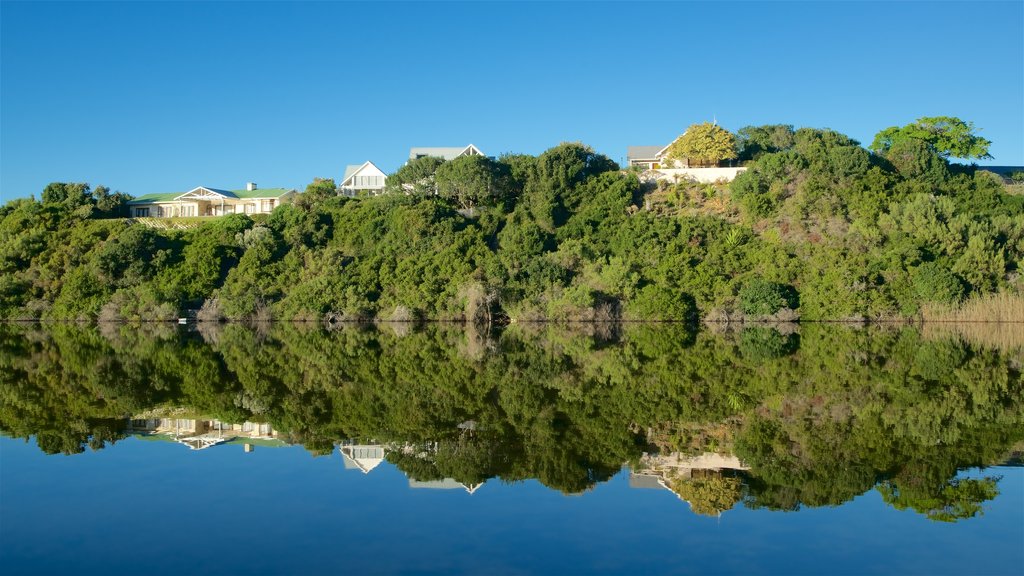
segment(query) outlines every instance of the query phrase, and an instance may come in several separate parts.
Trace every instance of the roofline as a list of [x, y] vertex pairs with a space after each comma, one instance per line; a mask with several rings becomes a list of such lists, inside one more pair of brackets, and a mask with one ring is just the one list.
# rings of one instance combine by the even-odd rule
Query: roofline
[[[370, 160], [367, 160], [355, 171], [349, 177], [342, 181], [339, 187], [343, 187], [346, 183], [353, 178], [368, 165], [371, 165], [383, 174], [385, 172], [378, 167]], [[386, 179], [386, 173], [385, 176]]]
[[236, 200], [240, 201], [249, 200], [277, 199], [289, 194], [298, 193], [297, 189], [293, 188], [279, 188], [285, 191], [278, 195], [274, 196], [254, 196], [245, 198], [226, 196], [210, 188], [204, 186], [200, 186], [193, 189], [166, 200], [140, 199], [133, 199], [127, 202], [127, 204], [152, 203], [163, 203], [180, 202], [184, 196], [197, 190], [202, 189], [222, 197], [224, 200]]

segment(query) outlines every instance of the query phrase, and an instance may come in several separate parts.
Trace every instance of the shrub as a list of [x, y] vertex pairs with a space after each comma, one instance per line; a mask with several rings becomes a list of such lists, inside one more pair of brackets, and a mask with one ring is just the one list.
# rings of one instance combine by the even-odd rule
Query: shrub
[[796, 308], [795, 297], [795, 292], [791, 287], [768, 281], [760, 277], [755, 277], [744, 284], [738, 295], [739, 305], [743, 313], [752, 316], [765, 316], [774, 314], [784, 307]]
[[627, 304], [627, 314], [630, 319], [669, 321], [691, 321], [697, 318], [697, 310], [693, 297], [678, 289], [668, 288], [654, 284], [643, 287]]
[[960, 277], [945, 267], [935, 262], [928, 262], [917, 267], [912, 271], [911, 276], [916, 293], [925, 302], [951, 303], [959, 302], [963, 298], [965, 291], [964, 283]]

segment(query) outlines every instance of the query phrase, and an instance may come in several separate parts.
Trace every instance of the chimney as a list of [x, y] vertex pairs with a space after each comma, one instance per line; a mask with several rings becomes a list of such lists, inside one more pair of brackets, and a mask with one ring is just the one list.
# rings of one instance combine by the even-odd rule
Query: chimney
[[257, 188], [257, 184], [254, 182], [247, 182], [246, 186], [246, 190], [249, 191], [255, 191]]

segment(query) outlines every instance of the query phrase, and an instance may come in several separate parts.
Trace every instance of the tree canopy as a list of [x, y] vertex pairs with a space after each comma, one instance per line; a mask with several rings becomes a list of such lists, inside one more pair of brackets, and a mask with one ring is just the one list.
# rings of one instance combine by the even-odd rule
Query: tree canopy
[[923, 117], [914, 122], [902, 127], [889, 127], [877, 133], [869, 149], [887, 156], [891, 149], [908, 140], [921, 141], [942, 158], [979, 159], [989, 159], [993, 157], [988, 153], [991, 141], [977, 135], [975, 125], [955, 117], [940, 116], [936, 117]]
[[456, 158], [439, 166], [434, 174], [438, 196], [454, 200], [461, 208], [471, 208], [481, 203], [495, 203], [506, 196], [510, 189], [509, 173], [507, 167], [484, 156], [469, 155]]
[[707, 122], [692, 125], [670, 145], [667, 151], [667, 157], [671, 159], [686, 160], [692, 165], [704, 166], [716, 165], [723, 160], [736, 158], [736, 139], [734, 135], [716, 124]]

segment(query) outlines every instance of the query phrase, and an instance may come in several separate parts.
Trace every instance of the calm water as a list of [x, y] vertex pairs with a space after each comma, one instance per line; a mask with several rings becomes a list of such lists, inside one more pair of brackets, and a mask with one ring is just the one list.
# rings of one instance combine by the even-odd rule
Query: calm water
[[1024, 393], [1020, 331], [949, 327], [863, 329], [829, 326], [713, 332], [670, 326], [601, 327], [597, 330], [515, 327], [488, 334], [447, 327], [322, 330], [290, 324], [255, 330], [235, 325], [213, 328], [0, 326], [0, 573], [26, 573], [338, 573], [807, 573], [1024, 574]]

